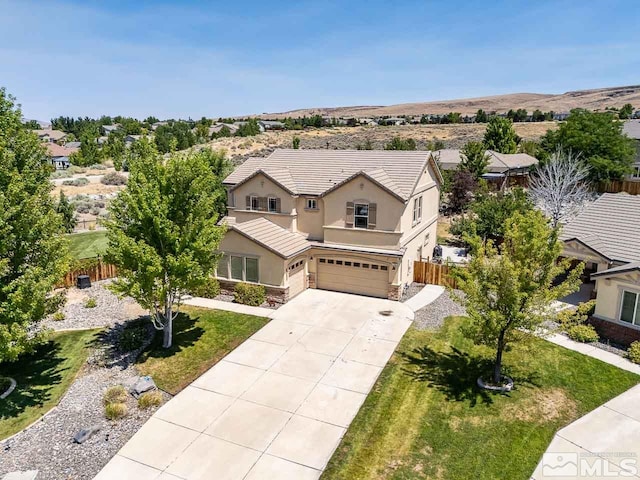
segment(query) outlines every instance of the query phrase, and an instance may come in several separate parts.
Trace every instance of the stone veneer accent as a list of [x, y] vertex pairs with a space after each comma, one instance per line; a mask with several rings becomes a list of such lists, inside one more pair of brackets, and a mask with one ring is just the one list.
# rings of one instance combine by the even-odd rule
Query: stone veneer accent
[[402, 295], [402, 285], [389, 285], [388, 290], [388, 297], [386, 297], [390, 300], [398, 301], [401, 299]]
[[617, 323], [593, 317], [591, 317], [588, 322], [594, 326], [599, 335], [608, 339], [626, 346], [629, 346], [632, 342], [640, 340], [640, 330]]
[[[272, 286], [264, 285], [268, 299], [271, 298], [278, 303], [285, 304], [289, 299], [289, 287], [278, 287]], [[235, 285], [242, 282], [232, 280], [228, 280], [217, 278], [221, 289], [221, 293], [229, 295], [233, 295]]]

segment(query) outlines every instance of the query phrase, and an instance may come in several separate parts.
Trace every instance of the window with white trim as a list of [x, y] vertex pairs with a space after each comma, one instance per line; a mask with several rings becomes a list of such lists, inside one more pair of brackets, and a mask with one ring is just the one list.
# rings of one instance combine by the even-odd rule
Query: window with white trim
[[235, 256], [230, 256], [231, 278], [235, 280], [259, 283], [259, 278], [258, 259], [253, 257]]
[[259, 210], [259, 200], [257, 196], [251, 196], [250, 199], [251, 206], [251, 210], [255, 210], [255, 211]]
[[623, 290], [622, 295], [622, 302], [620, 314], [620, 320], [629, 323], [636, 325], [640, 325], [640, 294], [631, 291]]
[[269, 197], [268, 200], [268, 211], [271, 212], [277, 212], [277, 199], [274, 197]]
[[360, 228], [367, 229], [369, 221], [369, 204], [360, 204], [356, 203], [354, 206], [354, 228]]
[[413, 223], [414, 225], [420, 222], [422, 218], [422, 196], [419, 197], [414, 199], [413, 208]]
[[634, 166], [631, 173], [630, 177], [634, 179], [640, 179], [640, 166]]
[[223, 278], [229, 278], [229, 256], [225, 254], [220, 258], [220, 259], [217, 266], [216, 273], [217, 276]]
[[309, 198], [307, 199], [306, 200], [306, 209], [311, 210], [317, 210], [317, 200], [313, 198]]

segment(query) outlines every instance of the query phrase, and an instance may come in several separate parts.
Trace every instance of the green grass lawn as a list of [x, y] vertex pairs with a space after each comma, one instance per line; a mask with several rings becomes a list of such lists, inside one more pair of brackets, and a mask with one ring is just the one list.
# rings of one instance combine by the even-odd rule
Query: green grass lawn
[[0, 400], [0, 440], [10, 436], [26, 427], [39, 418], [57, 404], [69, 387], [87, 358], [90, 344], [100, 329], [56, 333], [51, 336], [50, 341], [39, 348], [34, 353], [21, 357], [17, 362], [0, 365], [1, 375], [13, 377], [17, 383], [16, 389], [4, 400]]
[[427, 478], [452, 480], [483, 479], [528, 479], [557, 430], [636, 384], [640, 377], [538, 338], [517, 346], [505, 354], [505, 373], [515, 378], [516, 390], [504, 395], [486, 393], [475, 386], [476, 377], [490, 370], [490, 359], [488, 350], [475, 346], [459, 333], [460, 318], [450, 318], [439, 332], [409, 330], [346, 434], [321, 479], [394, 479], [398, 480]]
[[98, 230], [96, 231], [92, 231], [67, 235], [70, 241], [70, 253], [74, 259], [79, 259], [92, 258], [102, 254], [106, 251], [108, 242], [105, 230]]
[[174, 322], [173, 348], [167, 349], [162, 348], [162, 332], [158, 332], [152, 344], [139, 358], [137, 367], [142, 374], [151, 375], [160, 388], [173, 394], [177, 393], [216, 363], [229, 352], [267, 323], [269, 319], [223, 311], [187, 307]]

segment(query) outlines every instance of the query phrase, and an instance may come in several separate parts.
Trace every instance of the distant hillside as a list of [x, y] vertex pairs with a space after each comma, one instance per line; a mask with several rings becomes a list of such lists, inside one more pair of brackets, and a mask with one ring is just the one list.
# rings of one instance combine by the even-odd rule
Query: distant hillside
[[276, 113], [266, 113], [255, 116], [263, 118], [276, 118], [310, 116], [318, 114], [333, 117], [366, 117], [435, 114], [445, 114], [451, 112], [459, 112], [463, 114], [474, 114], [479, 108], [489, 112], [503, 113], [511, 109], [526, 108], [530, 113], [536, 109], [544, 111], [567, 112], [574, 108], [584, 108], [592, 110], [603, 110], [608, 107], [620, 107], [629, 102], [636, 108], [640, 106], [640, 85], [635, 86], [616, 87], [566, 92], [562, 94], [551, 94], [519, 93], [464, 99], [429, 102], [410, 103], [386, 106], [359, 106], [308, 108]]

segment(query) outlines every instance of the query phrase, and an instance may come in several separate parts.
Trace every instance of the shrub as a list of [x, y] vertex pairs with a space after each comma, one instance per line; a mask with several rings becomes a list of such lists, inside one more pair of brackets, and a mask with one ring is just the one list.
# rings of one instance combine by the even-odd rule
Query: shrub
[[105, 392], [103, 396], [103, 402], [105, 406], [110, 404], [125, 403], [128, 397], [128, 394], [125, 388], [121, 385], [117, 385], [108, 388]]
[[116, 172], [110, 172], [102, 176], [101, 183], [105, 185], [125, 185], [127, 182], [127, 178], [123, 175]]
[[125, 403], [110, 403], [105, 406], [105, 417], [110, 420], [116, 420], [126, 416], [128, 411], [127, 407]]
[[587, 302], [580, 303], [577, 308], [577, 313], [580, 315], [586, 316], [590, 316], [594, 313], [596, 304], [596, 300], [591, 300]]
[[95, 298], [91, 297], [85, 301], [84, 306], [86, 308], [93, 308], [97, 307], [97, 302]]
[[77, 187], [84, 186], [90, 183], [88, 179], [84, 177], [80, 177], [72, 180], [66, 180], [62, 182], [62, 185], [67, 186], [75, 186]]
[[592, 301], [580, 303], [577, 307], [563, 310], [557, 313], [557, 320], [562, 330], [566, 332], [570, 327], [584, 324], [595, 309], [595, 300]]
[[569, 327], [566, 331], [567, 334], [572, 340], [584, 343], [589, 343], [598, 341], [599, 337], [595, 329], [592, 325], [582, 324], [578, 325], [574, 325]]
[[104, 170], [107, 168], [106, 165], [98, 163], [90, 166], [89, 165], [89, 169], [94, 170]]
[[253, 306], [258, 306], [265, 302], [266, 296], [266, 290], [264, 286], [245, 283], [237, 283], [234, 289], [234, 300], [238, 303]]
[[52, 319], [55, 321], [62, 321], [66, 318], [65, 317], [64, 313], [60, 311], [56, 311], [52, 316]]
[[630, 346], [627, 352], [627, 356], [632, 363], [640, 364], [640, 341], [634, 341]]
[[220, 286], [217, 280], [212, 278], [204, 284], [194, 289], [191, 293], [193, 296], [207, 298], [212, 299], [220, 294]]
[[128, 352], [136, 350], [142, 347], [147, 336], [147, 328], [146, 323], [137, 321], [125, 326], [119, 337], [118, 342], [119, 349], [123, 352]]
[[162, 393], [157, 390], [145, 392], [138, 398], [138, 407], [142, 409], [147, 409], [151, 407], [155, 407], [161, 405], [163, 400]]

